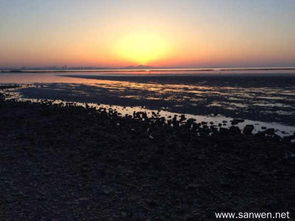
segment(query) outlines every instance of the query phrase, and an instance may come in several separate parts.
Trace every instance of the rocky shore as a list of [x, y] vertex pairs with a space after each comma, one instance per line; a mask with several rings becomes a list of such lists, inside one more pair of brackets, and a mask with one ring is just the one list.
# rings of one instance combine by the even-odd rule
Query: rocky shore
[[0, 103], [0, 217], [4, 220], [215, 220], [214, 212], [227, 211], [291, 211], [295, 206], [294, 194], [295, 190], [294, 168], [295, 164], [293, 136], [282, 139], [269, 130], [253, 135], [250, 124], [241, 132], [235, 125], [229, 129], [219, 129], [210, 125], [190, 120], [183, 123], [172, 118], [168, 122], [156, 115], [150, 119], [143, 113], [136, 113], [132, 116], [121, 116], [114, 110], [83, 108], [73, 104], [57, 105], [50, 102], [37, 103], [10, 101], [1, 96]]

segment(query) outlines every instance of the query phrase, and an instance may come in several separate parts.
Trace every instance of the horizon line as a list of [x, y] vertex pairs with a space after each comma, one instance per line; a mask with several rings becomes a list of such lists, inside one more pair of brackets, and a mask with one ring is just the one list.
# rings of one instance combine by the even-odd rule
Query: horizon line
[[104, 69], [108, 70], [112, 69], [116, 70], [117, 69], [137, 69], [142, 70], [151, 69], [155, 70], [160, 69], [158, 70], [169, 69], [174, 69], [187, 70], [191, 69], [196, 70], [220, 70], [224, 69], [229, 70], [291, 70], [295, 69], [295, 66], [249, 66], [245, 67], [241, 66], [230, 67], [222, 66], [212, 66], [208, 67], [208, 66], [201, 67], [189, 66], [185, 67], [181, 66], [157, 66], [139, 65], [135, 65], [119, 67], [102, 66], [86, 65], [77, 66], [59, 65], [44, 65], [42, 66], [24, 66], [20, 67], [12, 66], [0, 66], [0, 70], [8, 71], [15, 70], [20, 71], [41, 70], [56, 71], [54, 70], [64, 71], [87, 70], [97, 70]]
[[158, 72], [156, 71], [162, 72], [174, 70], [185, 71], [205, 71], [203, 72], [210, 71], [221, 71], [219, 72], [228, 71], [270, 71], [274, 70], [287, 71], [295, 71], [295, 67], [233, 67], [229, 68], [225, 67], [199, 68], [192, 67], [182, 68], [184, 67], [162, 68], [141, 66], [117, 67], [118, 68], [108, 67], [85, 67], [89, 69], [83, 69], [83, 67], [79, 67], [68, 69], [62, 69], [64, 68], [58, 69], [55, 65], [53, 69], [42, 67], [37, 67], [30, 69], [24, 69], [8, 68], [2, 70], [0, 66], [0, 72], [17, 73], [26, 73], [30, 72], [39, 73], [44, 73], [67, 72], [121, 72], [130, 72], [151, 71]]

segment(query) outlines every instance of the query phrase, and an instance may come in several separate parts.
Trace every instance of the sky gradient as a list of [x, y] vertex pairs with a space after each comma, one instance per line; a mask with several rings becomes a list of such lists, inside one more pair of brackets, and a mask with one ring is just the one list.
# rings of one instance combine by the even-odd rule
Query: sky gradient
[[148, 0], [123, 0], [53, 0], [49, 1], [33, 0], [0, 0], [0, 66], [49, 66], [54, 65], [120, 67], [131, 65], [150, 65], [160, 67], [246, 67], [295, 66], [295, 0]]

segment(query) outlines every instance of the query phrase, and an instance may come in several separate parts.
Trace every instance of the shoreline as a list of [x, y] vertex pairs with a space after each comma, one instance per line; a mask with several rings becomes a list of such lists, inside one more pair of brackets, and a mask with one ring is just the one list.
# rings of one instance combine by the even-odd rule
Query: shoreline
[[[115, 106], [119, 110], [123, 108], [135, 111], [142, 111], [149, 112], [161, 110], [163, 114], [166, 112], [171, 115], [180, 115], [184, 114], [190, 118], [201, 120], [207, 117], [208, 124], [211, 120], [217, 124], [224, 124], [223, 120], [227, 123], [234, 119], [245, 119], [244, 124], [255, 124], [258, 130], [265, 128], [274, 128], [279, 130], [286, 134], [295, 133], [295, 126], [293, 122], [294, 116], [294, 95], [291, 95], [291, 88], [286, 88], [278, 94], [273, 95], [278, 89], [268, 89], [267, 93], [258, 88], [255, 93], [253, 89], [216, 89], [213, 87], [203, 88], [187, 86], [180, 86], [143, 83], [136, 83], [131, 88], [129, 82], [119, 81], [103, 82], [81, 83], [43, 83], [25, 84], [20, 88], [15, 90], [15, 93], [24, 100], [58, 100], [66, 102], [85, 103], [98, 106]], [[243, 98], [240, 94], [246, 92]], [[135, 87], [143, 87], [139, 90]], [[218, 119], [210, 116], [218, 116]], [[196, 92], [200, 94], [192, 95]], [[217, 94], [223, 94], [222, 96]], [[247, 97], [252, 96], [252, 98]]]
[[[0, 90], [2, 87], [7, 89], [5, 95], [7, 98], [12, 99], [19, 102], [28, 102], [37, 103], [50, 102], [53, 104], [59, 104], [63, 105], [74, 104], [77, 106], [86, 107], [86, 106], [98, 109], [102, 108], [115, 110], [119, 115], [123, 116], [127, 114], [132, 116], [134, 112], [142, 112], [150, 118], [155, 117], [159, 118], [164, 117], [167, 121], [173, 118], [177, 120], [184, 119], [181, 123], [183, 124], [189, 120], [193, 120], [197, 122], [201, 122], [208, 125], [216, 127], [217, 129], [224, 128], [228, 129], [232, 126], [237, 126], [243, 132], [244, 127], [252, 125], [254, 126], [253, 133], [254, 134], [270, 129], [274, 131], [275, 134], [281, 137], [286, 137], [291, 136], [295, 134], [295, 129], [294, 125], [285, 124], [282, 122], [274, 122], [254, 120], [249, 119], [241, 117], [232, 117], [214, 113], [210, 114], [195, 114], [179, 112], [174, 112], [166, 108], [161, 107], [152, 109], [144, 106], [140, 106], [132, 105], [132, 106], [116, 104], [105, 104], [89, 102], [83, 102], [75, 100], [54, 99], [46, 98], [36, 98], [24, 95], [20, 91], [27, 88], [36, 88], [36, 85], [34, 86], [30, 84], [22, 84], [18, 85], [12, 84], [13, 85], [1, 86], [0, 84]], [[12, 89], [19, 89], [15, 91]]]
[[215, 220], [213, 212], [224, 211], [283, 211], [293, 209], [295, 204], [292, 194], [295, 186], [294, 177], [294, 143], [289, 142], [295, 137], [283, 138], [273, 135], [273, 131], [267, 131], [253, 135], [249, 126], [243, 135], [236, 126], [218, 131], [211, 126], [204, 127], [198, 122], [190, 121], [182, 125], [179, 121], [171, 119], [170, 123], [166, 123], [163, 118], [149, 118], [143, 113], [136, 113], [132, 116], [119, 116], [115, 110], [84, 108], [71, 104], [63, 105], [46, 102], [40, 103], [5, 101], [0, 99], [0, 148], [2, 180], [0, 184], [2, 197], [0, 202], [2, 217], [9, 219], [17, 219], [24, 217], [31, 219], [54, 218], [75, 219], [82, 217], [121, 220], [143, 220], [147, 219], [174, 220], [196, 219]]

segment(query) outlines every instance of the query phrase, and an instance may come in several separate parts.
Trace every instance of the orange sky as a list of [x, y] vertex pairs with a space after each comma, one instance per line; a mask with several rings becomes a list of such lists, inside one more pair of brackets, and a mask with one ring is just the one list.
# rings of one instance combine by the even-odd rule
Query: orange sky
[[295, 18], [294, 12], [295, 8], [294, 1], [280, 1], [280, 4], [273, 0], [250, 1], [232, 0], [207, 1], [203, 0], [196, 1], [184, 0], [160, 0], [147, 2], [126, 0], [124, 3], [110, 0], [89, 1], [64, 0], [60, 1], [54, 0], [49, 2], [16, 0], [11, 0], [0, 5], [0, 66], [48, 66], [52, 65], [121, 67], [131, 65], [148, 65], [162, 67], [170, 67], [241, 66], [288, 66], [295, 65], [295, 30], [293, 22]]

